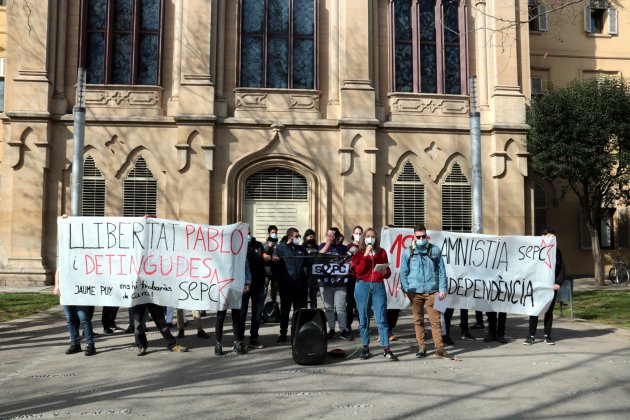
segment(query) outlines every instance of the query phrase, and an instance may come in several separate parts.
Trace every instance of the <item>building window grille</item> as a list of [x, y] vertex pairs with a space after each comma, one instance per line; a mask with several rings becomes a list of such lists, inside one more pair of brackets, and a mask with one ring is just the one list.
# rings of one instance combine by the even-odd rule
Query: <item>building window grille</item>
[[446, 178], [441, 190], [442, 212], [442, 230], [457, 232], [472, 232], [472, 200], [471, 187], [467, 178], [463, 172], [458, 162], [455, 162]]
[[158, 183], [143, 157], [139, 156], [136, 160], [133, 168], [123, 182], [123, 216], [128, 217], [141, 217], [147, 215], [153, 217], [157, 217], [157, 205]]
[[396, 227], [412, 228], [417, 225], [425, 225], [425, 188], [411, 161], [406, 161], [401, 172], [397, 177], [393, 185], [393, 222]]

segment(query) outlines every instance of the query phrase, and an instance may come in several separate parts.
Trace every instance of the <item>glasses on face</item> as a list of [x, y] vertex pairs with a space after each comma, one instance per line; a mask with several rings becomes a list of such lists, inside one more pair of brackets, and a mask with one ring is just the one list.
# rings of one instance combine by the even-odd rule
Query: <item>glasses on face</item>
[[416, 239], [423, 239], [427, 237], [426, 233], [425, 235], [416, 235], [416, 237], [415, 235]]

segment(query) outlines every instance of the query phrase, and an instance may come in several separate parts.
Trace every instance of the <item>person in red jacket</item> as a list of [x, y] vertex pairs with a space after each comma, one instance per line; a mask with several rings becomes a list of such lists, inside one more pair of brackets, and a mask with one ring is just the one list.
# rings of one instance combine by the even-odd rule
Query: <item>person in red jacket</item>
[[390, 277], [391, 271], [388, 265], [388, 258], [386, 252], [379, 245], [377, 233], [374, 228], [368, 228], [364, 233], [357, 252], [353, 256], [352, 261], [356, 275], [355, 291], [354, 295], [359, 314], [359, 325], [361, 340], [363, 347], [360, 359], [367, 359], [371, 357], [369, 346], [369, 309], [370, 305], [375, 316], [381, 344], [383, 348], [383, 355], [387, 360], [395, 361], [399, 359], [390, 351], [386, 310], [387, 297], [383, 279]]

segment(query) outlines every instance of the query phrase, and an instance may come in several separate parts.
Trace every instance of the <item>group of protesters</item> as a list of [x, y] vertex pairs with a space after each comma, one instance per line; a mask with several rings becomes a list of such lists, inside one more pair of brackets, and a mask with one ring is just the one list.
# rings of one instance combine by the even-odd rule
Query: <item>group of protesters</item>
[[[394, 362], [399, 358], [390, 350], [390, 341], [396, 340], [392, 332], [400, 310], [387, 308], [387, 294], [384, 282], [391, 274], [387, 253], [380, 245], [378, 233], [374, 228], [363, 229], [360, 225], [353, 228], [351, 241], [344, 245], [344, 236], [337, 227], [327, 229], [325, 242], [317, 244], [315, 230], [306, 229], [303, 240], [298, 229], [290, 227], [282, 239], [278, 239], [278, 227], [272, 225], [267, 228], [268, 236], [264, 244], [248, 233], [244, 288], [240, 308], [231, 308], [234, 342], [232, 350], [238, 354], [245, 354], [249, 349], [264, 348], [258, 336], [266, 294], [274, 301], [280, 296], [280, 328], [277, 343], [281, 345], [289, 342], [289, 317], [291, 312], [308, 307], [317, 308], [318, 292], [323, 302], [328, 326], [327, 339], [354, 340], [352, 326], [356, 310], [359, 320], [359, 333], [361, 344], [360, 359], [369, 359], [372, 355], [370, 348], [370, 319], [374, 316], [383, 357]], [[424, 327], [425, 311], [430, 323], [435, 355], [442, 358], [452, 358], [443, 347], [453, 344], [450, 334], [450, 323], [455, 310], [449, 307], [443, 315], [433, 307], [437, 299], [445, 299], [447, 292], [445, 268], [440, 247], [429, 242], [425, 226], [414, 226], [414, 235], [411, 245], [402, 252], [400, 272], [400, 287], [410, 303], [418, 349], [416, 358], [421, 359], [427, 357], [427, 343]], [[187, 352], [187, 348], [179, 344], [171, 332], [173, 312], [177, 315], [178, 339], [185, 336], [184, 328], [186, 324], [183, 310], [174, 308], [167, 309], [154, 303], [143, 303], [129, 309], [129, 326], [123, 331], [134, 334], [138, 357], [147, 354], [146, 322], [149, 314], [172, 352]], [[85, 356], [96, 355], [91, 319], [95, 308], [87, 306], [63, 306], [71, 343], [65, 354], [81, 353], [79, 327], [83, 330], [86, 345]], [[487, 312], [488, 333], [483, 340], [505, 343], [506, 313]], [[351, 268], [344, 275], [331, 278], [315, 278], [312, 268], [317, 260]], [[217, 312], [215, 324], [215, 355], [223, 355], [223, 327], [227, 314], [227, 310]], [[110, 335], [120, 329], [115, 321], [118, 308], [104, 306], [102, 314], [104, 334]], [[556, 294], [544, 317], [544, 343], [554, 344], [551, 334], [552, 317]], [[476, 340], [469, 332], [468, 310], [462, 308], [460, 315], [462, 340]], [[564, 279], [564, 267], [559, 250], [556, 259], [556, 292]], [[198, 338], [210, 338], [201, 325], [202, 311], [192, 311]], [[525, 345], [534, 344], [538, 317], [531, 316]], [[251, 309], [249, 342], [245, 344], [246, 321], [251, 300]], [[471, 328], [484, 328], [482, 312], [475, 312], [476, 322]], [[59, 295], [59, 271], [55, 276], [55, 295]], [[546, 229], [542, 235], [554, 235], [553, 229]]]

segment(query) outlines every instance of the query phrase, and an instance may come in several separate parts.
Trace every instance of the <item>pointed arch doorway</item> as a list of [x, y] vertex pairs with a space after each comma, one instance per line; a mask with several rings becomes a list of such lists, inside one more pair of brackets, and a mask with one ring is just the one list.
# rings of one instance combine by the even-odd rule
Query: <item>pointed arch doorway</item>
[[275, 225], [279, 228], [278, 235], [281, 239], [289, 227], [297, 227], [301, 233], [309, 226], [310, 215], [309, 196], [309, 186], [305, 177], [287, 168], [273, 167], [260, 170], [248, 176], [245, 180], [243, 213], [245, 222], [250, 223], [252, 233], [258, 240], [263, 241], [267, 238], [267, 229], [269, 225]]

